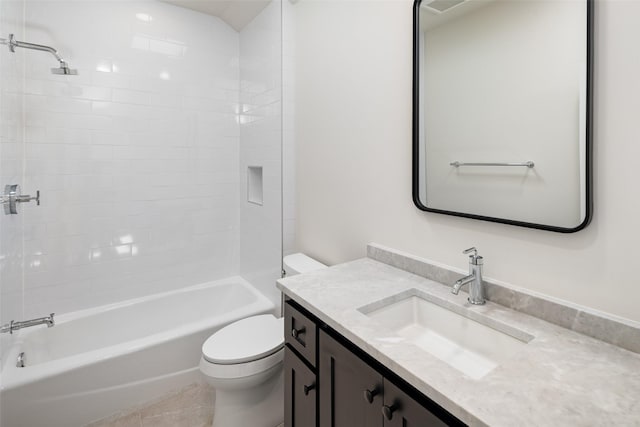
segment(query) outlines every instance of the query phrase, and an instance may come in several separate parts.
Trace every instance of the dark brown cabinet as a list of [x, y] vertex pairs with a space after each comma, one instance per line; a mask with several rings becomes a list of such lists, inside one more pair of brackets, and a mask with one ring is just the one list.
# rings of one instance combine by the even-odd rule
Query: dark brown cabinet
[[285, 353], [284, 366], [285, 370], [284, 374], [285, 384], [285, 426], [290, 427], [316, 427], [317, 411], [317, 398], [316, 400], [317, 389], [316, 374], [295, 354], [289, 348], [285, 348]]
[[434, 427], [447, 426], [448, 424], [443, 421], [426, 408], [397, 387], [389, 381], [384, 381], [384, 403], [382, 410], [384, 417], [384, 427]]
[[293, 302], [288, 300], [285, 306], [285, 330], [286, 342], [284, 367], [285, 371], [285, 427], [421, 427], [464, 426], [460, 421], [405, 382], [394, 373], [379, 363]]
[[320, 427], [336, 427], [340, 426], [359, 427], [382, 427], [383, 421], [381, 410], [383, 399], [383, 383], [382, 376], [367, 364], [323, 331], [319, 333], [319, 382], [322, 386], [319, 392], [319, 415]]
[[306, 360], [314, 369], [316, 366], [316, 354], [317, 326], [314, 320], [311, 319], [300, 311], [289, 302], [285, 304], [285, 343], [297, 352], [303, 360]]
[[284, 371], [285, 391], [285, 427], [317, 427], [318, 411], [318, 400], [317, 396], [319, 388], [316, 366], [317, 350], [317, 324], [315, 320], [301, 311], [288, 300], [284, 306], [285, 342]]

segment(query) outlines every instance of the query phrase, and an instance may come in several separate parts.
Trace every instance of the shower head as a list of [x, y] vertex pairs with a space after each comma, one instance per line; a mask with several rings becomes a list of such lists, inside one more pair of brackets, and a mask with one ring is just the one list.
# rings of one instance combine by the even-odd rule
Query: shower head
[[60, 75], [77, 75], [78, 73], [76, 69], [70, 69], [66, 64], [64, 65], [61, 64], [61, 66], [57, 68], [51, 68], [52, 75], [53, 74]]

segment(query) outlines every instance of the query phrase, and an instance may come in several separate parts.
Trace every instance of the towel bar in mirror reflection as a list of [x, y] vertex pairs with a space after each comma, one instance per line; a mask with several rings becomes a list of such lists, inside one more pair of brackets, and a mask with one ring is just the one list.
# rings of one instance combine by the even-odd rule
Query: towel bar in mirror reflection
[[455, 161], [450, 163], [450, 166], [458, 167], [465, 166], [494, 166], [503, 167], [501, 166], [510, 167], [525, 167], [532, 168], [536, 165], [533, 161], [519, 162], [510, 163], [506, 162], [463, 162]]

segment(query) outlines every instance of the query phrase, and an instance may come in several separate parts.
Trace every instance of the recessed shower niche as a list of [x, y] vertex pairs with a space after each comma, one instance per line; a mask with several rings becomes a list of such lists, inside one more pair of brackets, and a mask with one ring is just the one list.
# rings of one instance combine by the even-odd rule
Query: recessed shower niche
[[263, 170], [262, 166], [249, 166], [247, 170], [247, 201], [251, 203], [259, 205], [263, 205]]

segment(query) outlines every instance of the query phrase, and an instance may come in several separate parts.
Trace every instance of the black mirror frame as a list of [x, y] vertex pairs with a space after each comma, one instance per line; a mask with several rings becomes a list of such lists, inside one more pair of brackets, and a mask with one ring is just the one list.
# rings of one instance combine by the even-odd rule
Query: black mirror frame
[[421, 0], [415, 0], [413, 8], [413, 57], [412, 104], [413, 108], [412, 121], [412, 193], [413, 201], [417, 208], [423, 211], [487, 221], [562, 233], [574, 233], [587, 227], [592, 220], [593, 212], [593, 196], [592, 192], [593, 184], [592, 147], [593, 143], [593, 39], [594, 0], [585, 0], [587, 4], [587, 32], [586, 37], [587, 47], [586, 109], [585, 151], [586, 189], [585, 199], [586, 213], [584, 221], [574, 228], [567, 228], [512, 220], [504, 218], [498, 218], [459, 212], [430, 208], [424, 205], [419, 198], [419, 82], [419, 15]]

